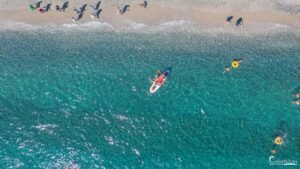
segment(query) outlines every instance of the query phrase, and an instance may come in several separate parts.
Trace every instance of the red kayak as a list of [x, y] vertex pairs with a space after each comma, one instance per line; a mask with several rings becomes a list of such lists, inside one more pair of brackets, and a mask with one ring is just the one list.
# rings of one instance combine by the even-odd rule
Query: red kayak
[[166, 71], [157, 78], [155, 79], [150, 88], [150, 93], [154, 93], [165, 83], [168, 76], [170, 72], [170, 71], [168, 68]]

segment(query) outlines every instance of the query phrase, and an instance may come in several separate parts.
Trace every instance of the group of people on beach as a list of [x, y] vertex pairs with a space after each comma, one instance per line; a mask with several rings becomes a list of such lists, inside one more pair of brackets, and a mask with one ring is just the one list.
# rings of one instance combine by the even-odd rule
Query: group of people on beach
[[[99, 18], [99, 16], [102, 11], [102, 9], [100, 7], [101, 1], [98, 1], [95, 6], [91, 5], [89, 6], [92, 12], [90, 16], [92, 17], [90, 18]], [[76, 18], [74, 17], [72, 17], [72, 20], [75, 22], [81, 19], [82, 19], [84, 12], [86, 9], [87, 4], [84, 4], [83, 6], [78, 9], [76, 8], [73, 10], [76, 12], [77, 16]]]
[[[243, 24], [243, 19], [241, 16], [236, 22], [236, 27], [239, 27], [243, 26], [244, 22]], [[225, 21], [224, 24], [231, 24], [232, 20], [234, 17], [232, 16], [228, 16]]]
[[42, 1], [39, 1], [34, 4], [35, 5], [31, 4], [29, 6], [30, 10], [35, 11], [33, 10], [37, 10], [41, 13], [44, 13], [49, 11], [51, 7], [52, 4], [50, 3], [46, 4], [45, 6], [41, 7]]
[[[45, 13], [50, 11], [48, 10], [52, 10], [51, 9], [52, 4], [51, 3], [47, 3], [45, 6], [41, 7], [42, 1], [39, 1], [34, 4], [30, 4], [29, 6], [30, 10], [34, 11], [36, 10], [40, 12], [41, 13]], [[68, 0], [67, 2], [64, 2], [60, 8], [60, 5], [56, 5], [56, 11], [60, 11], [63, 12], [68, 8], [69, 4]]]
[[[45, 6], [41, 7], [42, 1], [39, 1], [34, 4], [30, 4], [29, 6], [32, 11], [37, 10], [41, 13], [43, 13], [48, 12], [51, 8], [51, 3], [46, 4]], [[91, 10], [91, 18], [99, 18], [99, 16], [102, 11], [100, 8], [101, 1], [98, 1], [95, 6], [91, 5], [89, 6]], [[82, 19], [83, 15], [86, 10], [86, 8], [87, 4], [84, 4], [84, 5], [77, 9], [78, 8], [74, 8], [74, 9], [76, 16], [77, 17], [72, 17], [72, 20], [75, 22], [81, 19]], [[69, 2], [67, 1], [60, 6], [61, 5], [56, 5], [55, 7], [56, 11], [65, 12], [69, 5]], [[122, 15], [126, 13], [129, 9], [130, 5], [126, 4], [122, 9], [119, 5], [117, 8], [117, 15]], [[243, 26], [243, 18], [241, 17], [237, 19], [236, 23], [236, 27], [240, 27]], [[234, 16], [228, 16], [225, 21], [224, 24], [231, 24], [232, 20], [233, 20]], [[139, 5], [144, 8], [147, 8], [148, 4], [147, 0], [144, 0], [142, 4], [141, 2]]]
[[[42, 13], [48, 12], [51, 8], [51, 3], [46, 4], [44, 7], [41, 7], [42, 1], [39, 1], [34, 4], [30, 4], [29, 7], [32, 11], [36, 10]], [[102, 10], [100, 7], [101, 1], [98, 1], [95, 6], [91, 5], [89, 6], [91, 10], [91, 18], [99, 18], [99, 16], [102, 11]], [[74, 11], [76, 15], [76, 17], [72, 17], [72, 20], [75, 22], [81, 19], [82, 19], [83, 15], [86, 10], [86, 8], [87, 4], [84, 4], [84, 5], [77, 9], [78, 8], [74, 8]], [[60, 6], [61, 5], [56, 5], [55, 10], [56, 8], [56, 11], [64, 12], [68, 7], [69, 6], [69, 2], [67, 1]], [[122, 8], [118, 6], [117, 10], [117, 14], [120, 15], [122, 15], [129, 10], [130, 5], [127, 4]], [[139, 5], [144, 8], [145, 8], [148, 6], [148, 2], [145, 0], [141, 3]]]

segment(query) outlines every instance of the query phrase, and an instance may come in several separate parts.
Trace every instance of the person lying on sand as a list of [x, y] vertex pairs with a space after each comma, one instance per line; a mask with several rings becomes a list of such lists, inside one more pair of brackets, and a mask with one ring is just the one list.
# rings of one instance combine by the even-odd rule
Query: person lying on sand
[[140, 6], [146, 8], [147, 6], [147, 1], [146, 0], [142, 3], [140, 3]]
[[59, 5], [56, 5], [56, 11], [62, 11]]
[[52, 4], [50, 3], [48, 4], [42, 8], [39, 8], [39, 12], [44, 13], [49, 11], [51, 7]]
[[44, 13], [44, 9], [43, 8], [39, 8], [39, 10], [37, 10], [41, 13]]
[[64, 12], [67, 7], [68, 9], [68, 6], [69, 2], [68, 1], [66, 2], [62, 5], [62, 7], [58, 6], [60, 5], [56, 5], [56, 10], [59, 11]]
[[130, 11], [129, 10], [130, 5], [126, 5], [122, 8], [124, 9], [122, 9], [118, 6], [117, 14], [119, 15], [123, 15], [126, 11]]
[[243, 20], [244, 19], [240, 18], [236, 21], [236, 26], [239, 27], [244, 25]]
[[233, 18], [233, 16], [228, 16], [226, 20], [225, 19], [224, 24], [230, 24]]

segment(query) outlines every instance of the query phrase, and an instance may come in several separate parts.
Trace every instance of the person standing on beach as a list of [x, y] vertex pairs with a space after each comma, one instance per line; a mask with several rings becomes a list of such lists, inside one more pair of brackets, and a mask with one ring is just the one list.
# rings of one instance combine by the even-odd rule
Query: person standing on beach
[[143, 7], [146, 8], [148, 3], [147, 2], [146, 0], [144, 2], [139, 5]]
[[244, 25], [243, 20], [243, 18], [241, 16], [236, 22], [236, 26], [239, 27]]
[[97, 6], [94, 6], [90, 5], [90, 8], [92, 12], [91, 17], [91, 18], [95, 18], [95, 17], [99, 18], [99, 16], [102, 11], [102, 9], [100, 9], [100, 7], [101, 1], [98, 1], [96, 5]]
[[58, 6], [60, 5], [56, 5], [56, 10], [59, 11], [64, 12], [67, 7], [68, 9], [68, 6], [69, 2], [68, 1], [66, 2], [62, 5], [62, 7]]

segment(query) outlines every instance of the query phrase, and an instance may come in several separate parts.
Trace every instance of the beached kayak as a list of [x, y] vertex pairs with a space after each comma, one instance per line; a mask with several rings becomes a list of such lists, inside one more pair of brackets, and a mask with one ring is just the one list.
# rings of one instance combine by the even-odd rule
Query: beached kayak
[[155, 79], [150, 88], [150, 93], [154, 93], [165, 83], [167, 78], [170, 73], [171, 70], [170, 69], [166, 69], [159, 77]]

